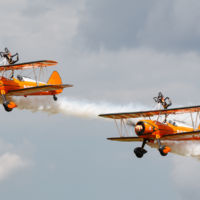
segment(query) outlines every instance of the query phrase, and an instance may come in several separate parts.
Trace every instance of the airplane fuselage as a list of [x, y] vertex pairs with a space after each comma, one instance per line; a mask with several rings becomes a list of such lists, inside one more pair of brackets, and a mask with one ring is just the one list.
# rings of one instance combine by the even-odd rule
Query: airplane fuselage
[[[4, 95], [10, 96], [9, 93], [9, 91], [19, 90], [22, 89], [34, 87], [48, 85], [47, 83], [36, 81], [32, 79], [21, 77], [21, 80], [20, 80], [16, 78], [9, 79], [4, 77], [0, 77], [0, 88], [1, 94], [6, 94]], [[58, 94], [62, 92], [62, 90], [55, 90], [53, 91], [37, 92], [29, 94], [28, 95], [53, 95]], [[14, 96], [27, 96], [27, 95], [23, 95], [18, 94]]]
[[192, 128], [188, 127], [178, 126], [174, 123], [175, 124], [171, 123], [167, 122], [168, 123], [162, 123], [158, 121], [150, 120], [141, 120], [136, 124], [135, 129], [135, 131], [138, 136], [144, 138], [155, 138], [155, 139], [159, 137], [160, 138], [162, 138], [162, 136], [167, 135], [180, 133], [196, 131]]

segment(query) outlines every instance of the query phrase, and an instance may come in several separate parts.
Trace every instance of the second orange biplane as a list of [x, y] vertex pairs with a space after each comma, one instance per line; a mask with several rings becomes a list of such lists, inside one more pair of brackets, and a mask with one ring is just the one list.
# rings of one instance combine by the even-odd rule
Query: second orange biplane
[[[173, 141], [178, 142], [191, 141], [196, 140], [200, 140], [200, 123], [197, 122], [200, 120], [200, 106], [184, 107], [169, 109], [168, 108], [171, 104], [169, 97], [164, 98], [161, 92], [159, 96], [154, 98], [156, 102], [163, 106], [163, 109], [138, 112], [121, 113], [101, 114], [98, 116], [102, 117], [114, 119], [116, 123], [119, 132], [121, 137], [108, 138], [108, 140], [124, 142], [142, 142], [141, 147], [134, 148], [134, 152], [137, 157], [140, 158], [147, 152], [144, 148], [146, 143], [151, 146], [156, 145], [159, 151], [162, 156], [166, 156], [171, 150], [170, 145], [162, 145], [167, 142], [169, 143]], [[185, 114], [189, 112], [192, 122], [192, 126], [177, 125], [178, 120], [174, 121], [168, 120], [169, 115]], [[138, 118], [137, 122], [130, 122], [126, 120], [132, 119], [134, 118]], [[127, 124], [132, 125], [131, 133], [128, 132]], [[132, 133], [133, 127], [137, 136], [133, 136]], [[196, 115], [196, 119], [194, 120], [193, 116], [194, 112]], [[184, 121], [180, 123], [185, 124]], [[157, 117], [154, 120], [153, 117]], [[119, 120], [119, 123], [116, 121]]]
[[[18, 106], [11, 100], [9, 100], [9, 97], [14, 96], [22, 96], [26, 97], [30, 95], [52, 95], [55, 101], [57, 99], [56, 95], [62, 92], [64, 88], [68, 87], [72, 87], [72, 85], [66, 84], [62, 84], [62, 81], [60, 76], [57, 71], [54, 71], [50, 77], [47, 83], [39, 81], [23, 76], [19, 75], [15, 78], [13, 75], [15, 70], [33, 69], [34, 70], [38, 68], [41, 70], [42, 68], [55, 65], [58, 63], [56, 61], [46, 60], [41, 60], [43, 61], [38, 61], [23, 63], [7, 65], [0, 66], [0, 72], [2, 73], [0, 77], [0, 94], [2, 98], [2, 102], [4, 107], [7, 112], [12, 111], [13, 107], [14, 108]], [[8, 71], [12, 72], [11, 73], [10, 75], [6, 75], [7, 70]], [[35, 75], [35, 70], [34, 73]]]

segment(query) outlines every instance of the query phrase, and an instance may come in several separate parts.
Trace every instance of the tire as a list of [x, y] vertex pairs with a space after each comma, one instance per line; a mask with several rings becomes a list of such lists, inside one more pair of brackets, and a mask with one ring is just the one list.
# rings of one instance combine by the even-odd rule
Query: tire
[[11, 112], [13, 109], [12, 108], [8, 108], [8, 106], [6, 106], [10, 103], [8, 101], [7, 103], [3, 103], [4, 108], [7, 112]]
[[159, 153], [160, 151], [161, 156], [167, 156], [168, 153], [165, 153], [164, 151], [166, 147], [165, 145], [159, 148]]
[[136, 157], [141, 158], [142, 158], [145, 153], [146, 153], [148, 152], [144, 149], [140, 147], [138, 147], [134, 149], [134, 154], [135, 152]]
[[54, 101], [57, 101], [58, 98], [54, 95], [53, 96]]

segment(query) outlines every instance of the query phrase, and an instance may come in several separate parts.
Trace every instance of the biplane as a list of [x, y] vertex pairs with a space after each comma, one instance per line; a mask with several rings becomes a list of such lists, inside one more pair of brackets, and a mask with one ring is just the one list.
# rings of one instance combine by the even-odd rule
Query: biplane
[[[24, 97], [36, 95], [52, 95], [54, 100], [58, 100], [56, 95], [62, 93], [63, 89], [68, 87], [72, 87], [72, 85], [68, 84], [62, 84], [62, 81], [60, 76], [58, 72], [54, 70], [47, 82], [37, 81], [38, 77], [37, 76], [36, 71], [38, 68], [40, 73], [44, 68], [55, 65], [58, 63], [56, 61], [48, 60], [42, 60], [40, 61], [28, 62], [24, 63], [4, 65], [0, 66], [0, 94], [2, 98], [2, 103], [6, 111], [10, 112], [11, 111], [17, 106], [12, 100], [8, 100], [13, 96], [24, 96]], [[21, 70], [22, 73], [26, 69], [33, 69], [35, 79], [18, 74], [16, 78], [13, 73], [17, 70]]]
[[[163, 145], [166, 144], [170, 144], [170, 142], [182, 142], [187, 141], [200, 140], [200, 106], [183, 107], [168, 109], [168, 108], [172, 103], [169, 97], [164, 98], [164, 97], [160, 91], [158, 97], [154, 97], [155, 102], [161, 105], [162, 109], [153, 110], [137, 112], [117, 113], [100, 114], [99, 117], [109, 118], [114, 120], [118, 130], [120, 137], [115, 137], [107, 138], [108, 140], [124, 142], [142, 142], [142, 146], [134, 148], [134, 153], [138, 158], [142, 158], [145, 153], [148, 151], [144, 149], [146, 144], [150, 146], [157, 146], [158, 150], [162, 156], [166, 156], [171, 150], [170, 145]], [[183, 121], [177, 120], [169, 120], [170, 116], [177, 117], [182, 114], [189, 114], [191, 119], [191, 124], [189, 125]], [[128, 130], [127, 125], [131, 125], [131, 131]], [[134, 137], [133, 129], [137, 135]]]

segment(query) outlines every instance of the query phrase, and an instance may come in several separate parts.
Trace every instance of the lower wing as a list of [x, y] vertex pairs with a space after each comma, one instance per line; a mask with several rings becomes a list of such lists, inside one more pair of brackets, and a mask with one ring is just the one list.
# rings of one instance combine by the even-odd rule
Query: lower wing
[[72, 87], [72, 85], [65, 84], [61, 84], [59, 85], [49, 85], [39, 86], [26, 88], [15, 90], [7, 91], [9, 92], [5, 95], [12, 96], [21, 96], [28, 95], [40, 92], [45, 92], [58, 90], [63, 89], [68, 87]]
[[[187, 132], [174, 134], [165, 135], [160, 138], [161, 141], [168, 141], [166, 140], [175, 141], [184, 141], [188, 139], [189, 140], [194, 140], [199, 139], [200, 141], [200, 131], [195, 131], [191, 132]], [[116, 137], [112, 138], [107, 138], [108, 140], [124, 142], [137, 142], [142, 141], [146, 138], [136, 137]], [[147, 138], [145, 139], [152, 140], [156, 140], [156, 139], [152, 137], [153, 138], [149, 137], [151, 138]]]

